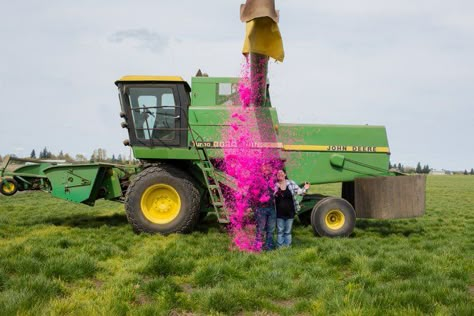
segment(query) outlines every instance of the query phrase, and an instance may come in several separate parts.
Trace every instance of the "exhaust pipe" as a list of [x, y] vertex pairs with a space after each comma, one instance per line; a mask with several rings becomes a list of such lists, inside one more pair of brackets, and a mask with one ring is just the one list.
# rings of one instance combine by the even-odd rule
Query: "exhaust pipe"
[[241, 5], [240, 12], [240, 18], [242, 22], [246, 22], [246, 33], [242, 53], [247, 57], [250, 64], [250, 87], [252, 92], [251, 103], [255, 106], [264, 106], [266, 102], [266, 94], [268, 63], [269, 57], [281, 62], [284, 60], [284, 54], [282, 38], [278, 27], [279, 13], [275, 8], [275, 0], [247, 0], [246, 3]]

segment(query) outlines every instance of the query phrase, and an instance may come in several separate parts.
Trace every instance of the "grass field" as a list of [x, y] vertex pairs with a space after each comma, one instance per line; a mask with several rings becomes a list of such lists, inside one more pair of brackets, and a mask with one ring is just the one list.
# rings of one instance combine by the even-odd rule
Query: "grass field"
[[[411, 315], [426, 314], [449, 315], [474, 315], [474, 176], [434, 176], [428, 178], [426, 216], [416, 219], [384, 221], [358, 220], [355, 232], [349, 239], [315, 238], [310, 227], [296, 226], [294, 230], [294, 244], [292, 248], [257, 254], [247, 254], [229, 250], [229, 237], [212, 221], [199, 227], [198, 231], [189, 235], [155, 236], [134, 234], [125, 217], [122, 205], [103, 201], [93, 208], [60, 201], [44, 193], [22, 193], [9, 198], [0, 195], [0, 315], [25, 314], [69, 314], [88, 315], [103, 314], [126, 315], [232, 314], [385, 315]], [[321, 191], [338, 191], [334, 185], [316, 188]]]

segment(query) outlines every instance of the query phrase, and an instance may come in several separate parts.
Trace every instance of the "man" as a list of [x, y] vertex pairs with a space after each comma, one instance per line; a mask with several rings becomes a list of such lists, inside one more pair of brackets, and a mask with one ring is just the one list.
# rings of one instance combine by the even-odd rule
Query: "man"
[[250, 203], [253, 210], [255, 211], [257, 248], [264, 250], [271, 250], [275, 248], [273, 237], [276, 224], [276, 214], [274, 196], [274, 176], [272, 172], [273, 170], [272, 166], [268, 163], [264, 163], [261, 168], [261, 174], [256, 175], [255, 180], [252, 187], [249, 191], [250, 195]]

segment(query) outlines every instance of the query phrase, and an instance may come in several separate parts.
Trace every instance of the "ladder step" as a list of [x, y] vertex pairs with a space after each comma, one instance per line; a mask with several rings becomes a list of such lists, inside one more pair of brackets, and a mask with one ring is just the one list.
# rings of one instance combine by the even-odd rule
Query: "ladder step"
[[213, 189], [217, 189], [220, 187], [217, 185], [208, 185], [209, 188]]
[[225, 224], [230, 222], [228, 218], [224, 216], [225, 217], [218, 217], [218, 222], [221, 223]]
[[216, 206], [223, 206], [225, 205], [221, 202], [213, 202], [213, 205]]

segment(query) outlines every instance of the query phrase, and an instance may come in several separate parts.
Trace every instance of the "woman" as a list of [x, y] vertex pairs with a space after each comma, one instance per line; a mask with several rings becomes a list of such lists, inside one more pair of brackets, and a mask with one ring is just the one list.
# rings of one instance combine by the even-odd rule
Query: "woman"
[[293, 181], [287, 179], [286, 170], [280, 169], [277, 173], [277, 182], [275, 188], [275, 202], [277, 214], [277, 247], [290, 246], [292, 241], [292, 236], [291, 234], [294, 217], [298, 208], [298, 205], [295, 196], [304, 194], [309, 189], [310, 185], [306, 181], [303, 190]]

